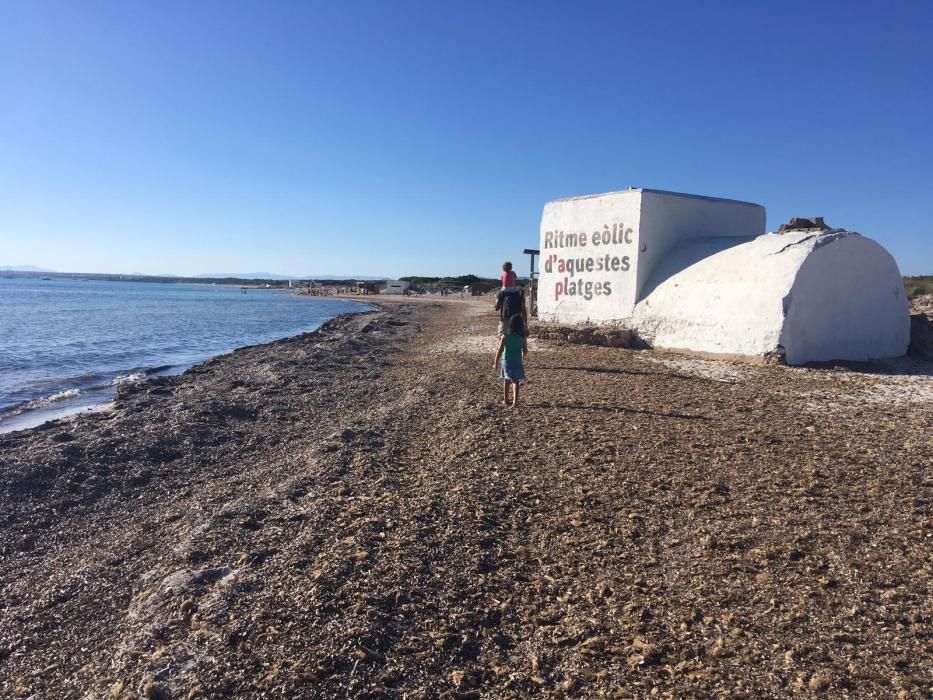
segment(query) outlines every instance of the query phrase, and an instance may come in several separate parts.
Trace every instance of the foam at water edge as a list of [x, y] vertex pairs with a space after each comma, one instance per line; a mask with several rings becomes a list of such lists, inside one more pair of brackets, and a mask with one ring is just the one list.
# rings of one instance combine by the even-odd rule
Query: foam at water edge
[[109, 383], [112, 386], [120, 386], [125, 384], [137, 382], [145, 380], [146, 377], [146, 373], [140, 372], [131, 372], [129, 374], [118, 376]]
[[22, 407], [22, 410], [31, 410], [44, 407], [54, 403], [75, 398], [81, 395], [81, 391], [77, 389], [69, 389], [54, 393], [46, 397], [29, 402]]
[[25, 412], [45, 408], [53, 404], [74, 399], [82, 395], [80, 390], [72, 388], [54, 393], [48, 396], [23, 403], [0, 412], [0, 420], [7, 419], [17, 416]]

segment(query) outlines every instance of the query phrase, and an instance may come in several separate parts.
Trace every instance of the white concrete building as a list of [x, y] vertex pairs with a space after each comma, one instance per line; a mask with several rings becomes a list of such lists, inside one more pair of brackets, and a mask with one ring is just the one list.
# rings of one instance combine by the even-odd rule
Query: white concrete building
[[402, 295], [411, 288], [411, 283], [407, 281], [391, 280], [386, 280], [386, 286], [383, 292], [385, 294], [398, 295]]
[[751, 203], [632, 188], [621, 192], [559, 200], [546, 204], [541, 225], [541, 270], [538, 292], [539, 316], [544, 320], [567, 322], [618, 323], [635, 329], [644, 339], [659, 347], [731, 355], [781, 355], [790, 364], [832, 359], [861, 360], [902, 355], [909, 341], [909, 314], [902, 278], [893, 258], [875, 242], [849, 231], [800, 231], [764, 235], [765, 210]]

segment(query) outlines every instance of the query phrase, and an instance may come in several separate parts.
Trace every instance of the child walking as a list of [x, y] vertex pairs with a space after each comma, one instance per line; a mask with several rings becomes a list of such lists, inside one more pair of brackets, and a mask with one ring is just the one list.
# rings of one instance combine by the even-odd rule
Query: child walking
[[[499, 337], [499, 342], [493, 366], [501, 368], [501, 375], [503, 382], [503, 394], [499, 406], [503, 408], [509, 407], [513, 409], [517, 406], [521, 384], [526, 379], [523, 364], [523, 357], [528, 354], [527, 337], [527, 331], [523, 317], [518, 313], [509, 319], [508, 328], [505, 334]], [[511, 404], [509, 400], [509, 389], [511, 385], [512, 393]]]

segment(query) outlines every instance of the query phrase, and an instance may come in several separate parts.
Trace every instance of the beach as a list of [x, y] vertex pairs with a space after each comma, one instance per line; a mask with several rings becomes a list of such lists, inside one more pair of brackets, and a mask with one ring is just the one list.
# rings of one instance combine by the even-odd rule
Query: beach
[[876, 368], [761, 366], [644, 350], [557, 344], [533, 338], [519, 410], [499, 410], [499, 381], [492, 365], [497, 320], [490, 298], [471, 299], [372, 299], [378, 311], [337, 317], [312, 333], [235, 351], [176, 375], [121, 385], [112, 409], [0, 436], [0, 697], [136, 698], [286, 697], [781, 697], [812, 694], [918, 698], [933, 693], [931, 581], [933, 577], [933, 365], [907, 359]]

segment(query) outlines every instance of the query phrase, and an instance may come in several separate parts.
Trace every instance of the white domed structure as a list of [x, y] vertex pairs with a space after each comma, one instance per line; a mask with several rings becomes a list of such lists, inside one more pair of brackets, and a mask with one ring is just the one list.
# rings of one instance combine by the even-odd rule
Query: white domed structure
[[909, 311], [902, 278], [894, 260], [877, 242], [845, 230], [795, 230], [760, 235], [764, 227], [764, 208], [748, 203], [647, 190], [630, 190], [618, 193], [553, 202], [545, 206], [541, 234], [542, 273], [539, 282], [539, 315], [545, 320], [569, 322], [621, 323], [636, 330], [640, 336], [656, 347], [729, 355], [775, 356], [791, 364], [831, 360], [865, 360], [903, 355], [909, 342]]
[[894, 259], [877, 243], [856, 233], [839, 230], [822, 232], [791, 232], [759, 236], [715, 251], [717, 244], [736, 243], [728, 239], [708, 239], [676, 247], [658, 268], [633, 313], [631, 323], [646, 340], [659, 347], [728, 354], [783, 356], [788, 365], [827, 360], [865, 360], [903, 355], [909, 342], [909, 313], [902, 279]]

